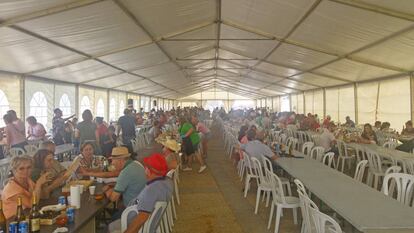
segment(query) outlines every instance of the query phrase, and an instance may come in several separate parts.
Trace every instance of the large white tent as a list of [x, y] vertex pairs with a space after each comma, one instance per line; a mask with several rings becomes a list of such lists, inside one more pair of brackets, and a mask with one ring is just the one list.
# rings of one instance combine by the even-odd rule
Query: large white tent
[[22, 116], [35, 115], [44, 122], [50, 121], [53, 107], [63, 107], [68, 115], [90, 107], [97, 114], [114, 120], [119, 115], [128, 98], [133, 99], [137, 105], [149, 109], [155, 99], [164, 109], [189, 101], [202, 103], [203, 99], [224, 99], [227, 107], [231, 107], [230, 101], [246, 98], [257, 100], [257, 106], [279, 110], [292, 110], [300, 113], [311, 112], [323, 115], [330, 114], [336, 121], [348, 115], [362, 123], [379, 119], [389, 121], [398, 127], [406, 120], [412, 118], [413, 108], [412, 93], [414, 64], [410, 58], [414, 53], [414, 4], [411, 0], [165, 0], [1, 0], [0, 8], [0, 115], [8, 108], [16, 109]]

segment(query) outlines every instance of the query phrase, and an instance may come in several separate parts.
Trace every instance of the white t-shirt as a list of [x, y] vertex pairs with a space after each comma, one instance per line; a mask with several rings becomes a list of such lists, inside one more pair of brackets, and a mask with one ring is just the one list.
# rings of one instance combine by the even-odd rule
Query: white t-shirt
[[335, 138], [334, 134], [329, 131], [329, 130], [325, 128], [324, 127], [323, 132], [320, 136], [320, 145], [325, 148], [325, 151], [329, 151], [331, 148], [331, 142], [335, 140]]

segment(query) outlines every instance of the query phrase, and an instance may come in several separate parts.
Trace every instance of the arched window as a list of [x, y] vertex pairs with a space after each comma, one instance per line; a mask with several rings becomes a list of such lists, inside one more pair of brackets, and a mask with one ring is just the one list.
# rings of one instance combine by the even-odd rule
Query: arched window
[[[8, 100], [5, 94], [1, 89], [0, 92], [0, 115], [1, 117], [5, 115], [9, 109], [10, 107]], [[5, 126], [4, 121], [1, 120], [0, 123], [0, 127], [4, 127]]]
[[115, 121], [116, 119], [116, 102], [114, 98], [111, 98], [110, 102], [109, 111], [109, 117], [111, 121]]
[[86, 110], [91, 108], [90, 103], [90, 101], [88, 97], [86, 96], [85, 96], [81, 99], [80, 108], [80, 114], [81, 114]]
[[97, 103], [97, 105], [96, 116], [103, 117], [104, 117], [105, 114], [104, 103], [102, 99], [99, 99]]
[[37, 120], [38, 122], [46, 126], [47, 122], [48, 115], [47, 106], [47, 101], [45, 96], [43, 92], [35, 92], [32, 97], [29, 104], [29, 114], [30, 116], [34, 116]]
[[70, 100], [67, 94], [63, 94], [60, 99], [59, 103], [59, 107], [62, 111], [63, 115], [63, 117], [67, 117], [71, 115], [71, 105]]
[[125, 114], [123, 113], [125, 109], [125, 104], [123, 100], [120, 101], [119, 112], [120, 116], [123, 116]]

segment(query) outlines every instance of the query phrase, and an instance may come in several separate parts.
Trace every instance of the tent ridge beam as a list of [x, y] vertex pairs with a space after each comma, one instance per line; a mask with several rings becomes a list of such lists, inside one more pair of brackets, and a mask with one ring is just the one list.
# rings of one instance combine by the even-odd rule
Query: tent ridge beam
[[[162, 41], [175, 41], [179, 42], [194, 41], [215, 41], [218, 39], [212, 38], [171, 38], [169, 39], [162, 39]], [[221, 41], [272, 41], [276, 39], [260, 38], [220, 38]]]

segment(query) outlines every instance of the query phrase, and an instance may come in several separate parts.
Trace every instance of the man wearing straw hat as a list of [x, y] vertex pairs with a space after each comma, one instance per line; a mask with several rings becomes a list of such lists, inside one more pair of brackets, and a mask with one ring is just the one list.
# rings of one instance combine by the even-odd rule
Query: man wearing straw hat
[[[122, 198], [124, 207], [141, 192], [144, 187], [146, 183], [146, 179], [144, 167], [137, 161], [135, 161], [130, 158], [130, 154], [127, 147], [114, 147], [112, 151], [112, 156], [109, 158], [112, 159], [112, 164], [116, 170], [121, 170], [121, 171], [117, 179], [116, 185], [112, 188], [111, 186], [107, 186], [103, 187], [103, 191], [109, 200], [113, 202], [118, 201], [122, 194]], [[120, 208], [120, 212], [112, 217], [114, 219], [120, 218], [123, 208]]]
[[167, 162], [168, 168], [168, 170], [175, 169], [177, 168], [177, 160], [176, 153], [180, 152], [181, 148], [181, 145], [177, 143], [178, 142], [172, 139], [168, 139], [166, 140], [161, 142], [161, 143], [164, 147], [163, 148], [163, 155], [164, 155]]

